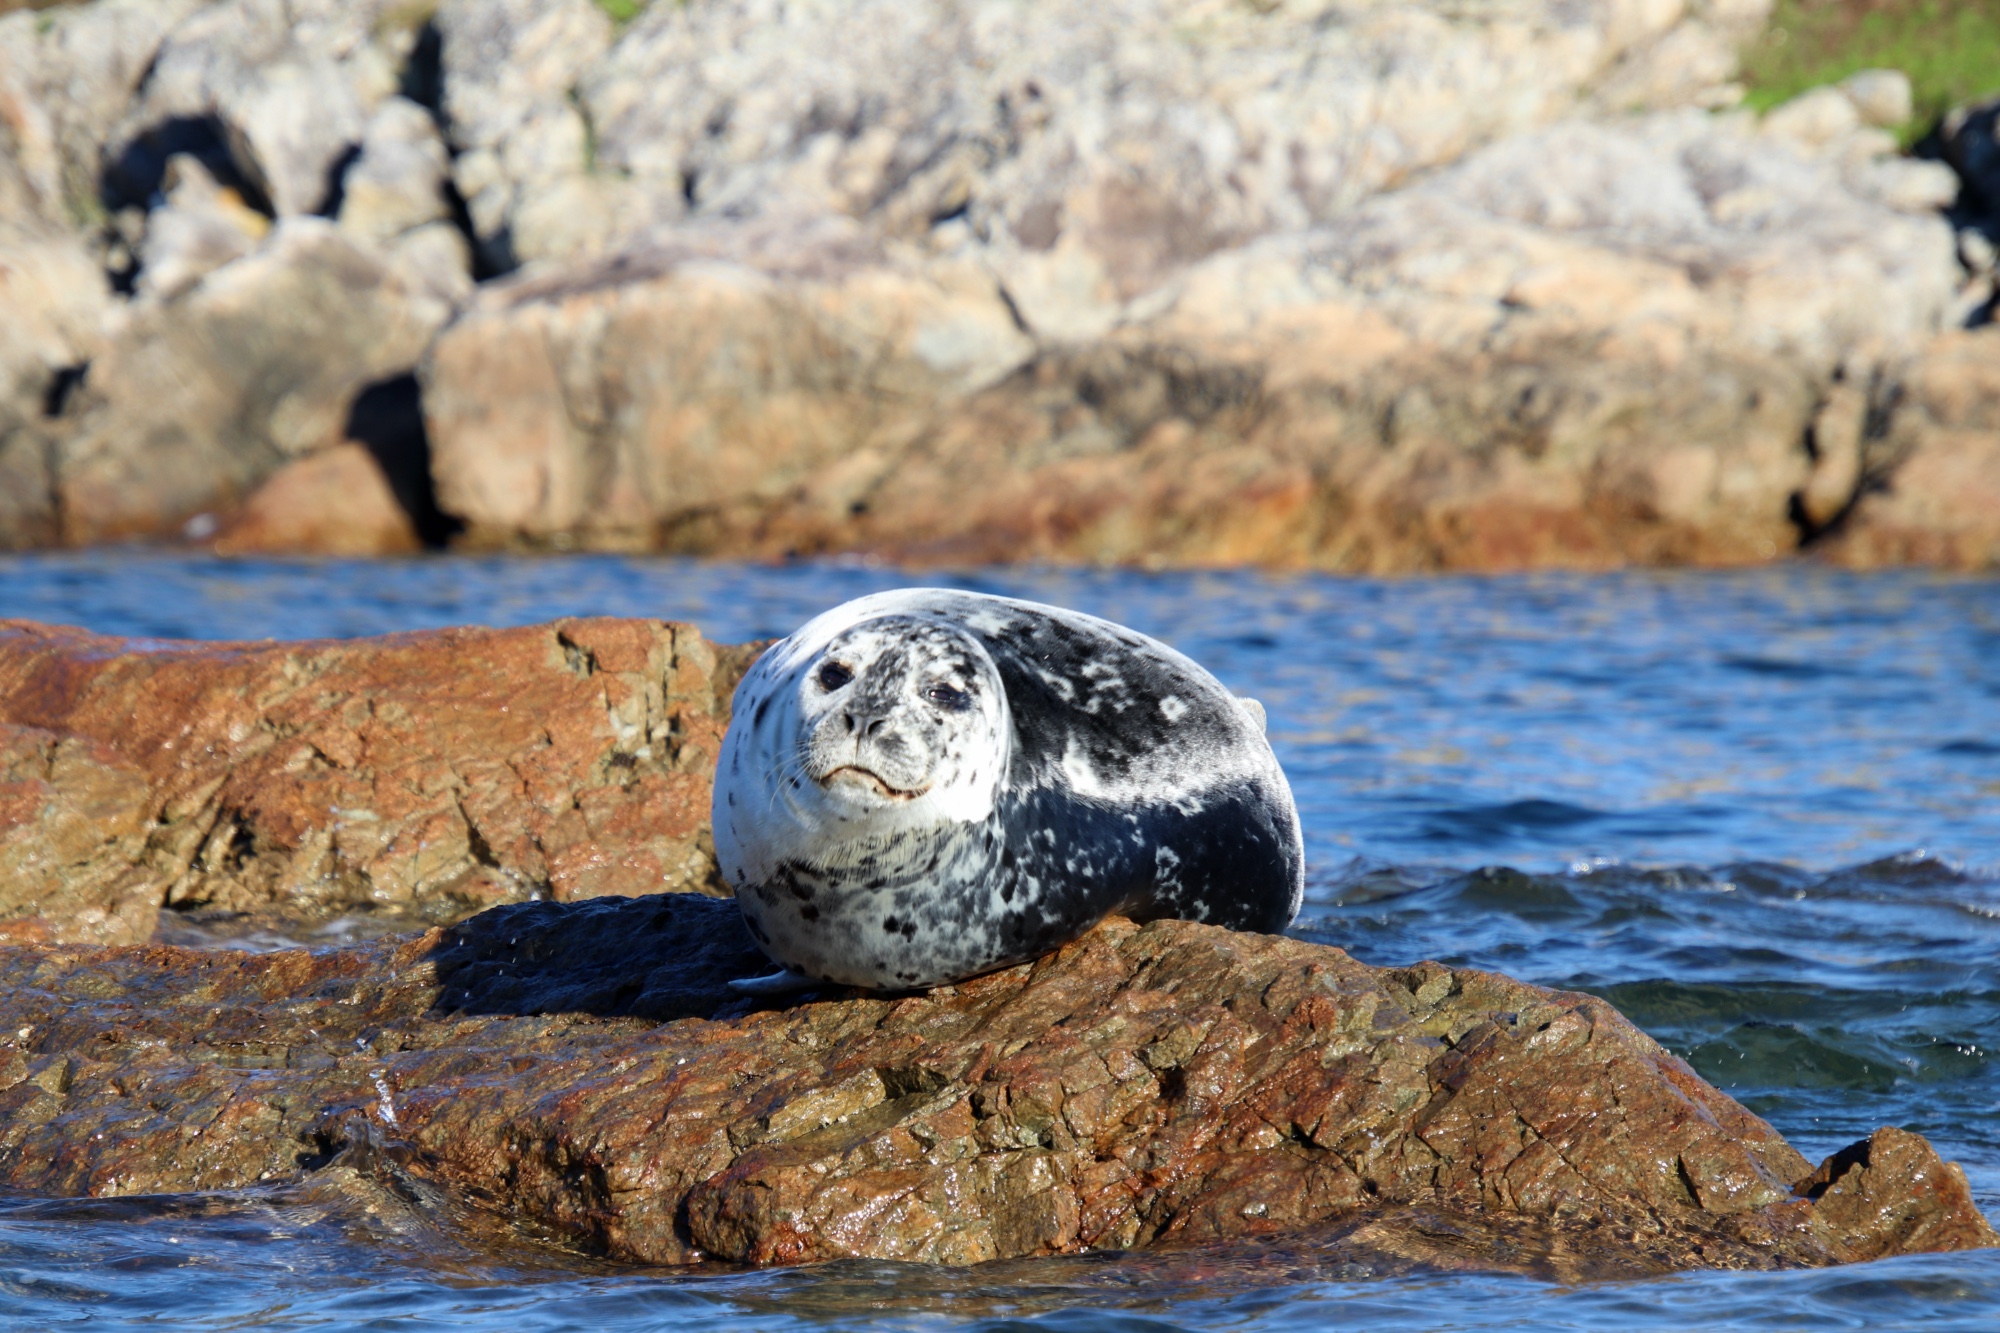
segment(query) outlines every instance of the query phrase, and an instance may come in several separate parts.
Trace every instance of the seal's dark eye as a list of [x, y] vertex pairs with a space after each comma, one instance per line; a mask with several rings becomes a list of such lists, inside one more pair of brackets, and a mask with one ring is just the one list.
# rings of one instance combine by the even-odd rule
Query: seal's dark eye
[[971, 697], [968, 693], [945, 682], [934, 682], [925, 688], [923, 695], [925, 699], [934, 704], [951, 711], [963, 711], [970, 708], [972, 703]]
[[821, 666], [817, 673], [817, 679], [822, 688], [828, 691], [836, 690], [853, 680], [853, 673], [846, 667], [838, 662], [828, 661]]

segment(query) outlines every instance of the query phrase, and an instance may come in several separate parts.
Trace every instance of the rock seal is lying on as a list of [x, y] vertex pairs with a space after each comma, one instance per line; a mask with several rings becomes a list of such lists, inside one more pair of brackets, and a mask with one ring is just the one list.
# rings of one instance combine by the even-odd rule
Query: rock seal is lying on
[[1364, 1260], [1586, 1276], [1809, 1265], [1995, 1244], [1959, 1173], [1918, 1137], [1888, 1128], [1814, 1168], [1774, 1132], [1599, 1000], [1442, 965], [1369, 968], [1334, 948], [1190, 923], [1110, 921], [1050, 957], [917, 997], [846, 997], [753, 1013], [725, 982], [763, 967], [733, 905], [693, 895], [500, 906], [459, 925], [355, 948], [252, 955], [167, 948], [0, 948], [0, 1185], [71, 1196], [230, 1189], [303, 1177], [334, 1163], [386, 1172], [479, 1235], [532, 1236], [622, 1260], [778, 1263], [865, 1256], [945, 1263], [1284, 1234]]

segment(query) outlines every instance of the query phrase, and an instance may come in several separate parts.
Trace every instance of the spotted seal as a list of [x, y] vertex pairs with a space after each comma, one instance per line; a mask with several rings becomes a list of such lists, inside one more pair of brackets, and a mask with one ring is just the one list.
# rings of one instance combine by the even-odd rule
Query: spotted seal
[[1033, 602], [921, 587], [866, 596], [823, 613], [764, 653], [739, 685], [718, 763], [712, 814], [717, 856], [753, 937], [774, 960], [810, 978], [883, 990], [939, 985], [1040, 956], [1079, 935], [1108, 913], [1192, 919], [1243, 930], [1279, 932], [1296, 916], [1304, 883], [1301, 833], [1290, 788], [1263, 733], [1262, 706], [1234, 696], [1192, 660], [1153, 639], [1105, 620]]

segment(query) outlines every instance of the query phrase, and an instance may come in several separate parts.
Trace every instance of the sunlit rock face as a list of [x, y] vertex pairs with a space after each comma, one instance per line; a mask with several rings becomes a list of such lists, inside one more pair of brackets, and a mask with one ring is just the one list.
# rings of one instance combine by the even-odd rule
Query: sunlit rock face
[[707, 827], [710, 773], [727, 721], [728, 696], [752, 651], [708, 644], [694, 628], [661, 622], [581, 620], [518, 630], [459, 630], [367, 640], [294, 644], [139, 644], [19, 621], [0, 626], [0, 937], [127, 944], [149, 938], [164, 908], [298, 929], [356, 911], [392, 925], [454, 920], [495, 902], [684, 890], [720, 892]]
[[1287, 565], [1364, 570], [1756, 563], [1815, 546], [1846, 562], [1991, 563], [1993, 540], [1953, 479], [1981, 471], [1948, 415], [1916, 405], [1934, 338], [1991, 310], [1993, 227], [1965, 210], [1989, 205], [1991, 107], [1952, 119], [1946, 164], [1900, 157], [1886, 128], [1911, 104], [1901, 75], [1869, 70], [1757, 117], [1733, 112], [1735, 49], [1765, 21], [1766, 3], [1162, 3], [656, 3], [621, 25], [591, 0], [453, 0], [427, 5], [100, 0], [0, 20], [0, 246], [27, 335], [0, 340], [0, 545], [218, 537], [279, 473], [306, 546], [351, 522], [328, 488], [360, 466], [348, 406], [415, 373], [424, 395], [400, 434], [421, 443], [385, 476], [409, 523], [370, 508], [342, 551], [434, 542], [771, 554], [854, 550], [904, 558]]
[[[1440, 965], [1371, 969], [1333, 948], [1176, 921], [1109, 922], [1048, 958], [939, 991], [893, 999], [840, 996], [755, 1013], [725, 982], [763, 967], [733, 905], [691, 895], [500, 907], [463, 924], [356, 948], [226, 955], [179, 949], [0, 949], [0, 1020], [10, 1034], [0, 1181], [59, 1196], [227, 1190], [334, 1170], [377, 1174], [435, 1219], [489, 1240], [535, 1237], [625, 1261], [787, 1263], [857, 1256], [941, 1263], [1290, 1234], [1338, 1252], [1435, 1269], [1522, 1271], [1565, 1279], [1711, 1268], [1791, 1267], [1995, 1244], [1960, 1175], [1917, 1136], [1886, 1128], [1813, 1168], [1770, 1129], [1597, 1000]], [[136, 1086], [155, 1114], [130, 1114]]]

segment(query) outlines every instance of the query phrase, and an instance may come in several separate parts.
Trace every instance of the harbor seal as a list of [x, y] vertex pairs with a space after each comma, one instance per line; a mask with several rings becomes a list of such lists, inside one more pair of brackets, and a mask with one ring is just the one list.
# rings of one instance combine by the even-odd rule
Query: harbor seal
[[718, 762], [712, 809], [716, 854], [753, 937], [772, 959], [809, 978], [885, 991], [941, 985], [1044, 955], [1115, 911], [1144, 920], [1175, 917], [1260, 932], [1281, 932], [1296, 915], [1303, 891], [1303, 843], [1291, 790], [1263, 733], [1263, 713], [1179, 652], [1121, 625], [1056, 607], [969, 592], [916, 588], [869, 595], [827, 611], [765, 651], [739, 685]]

